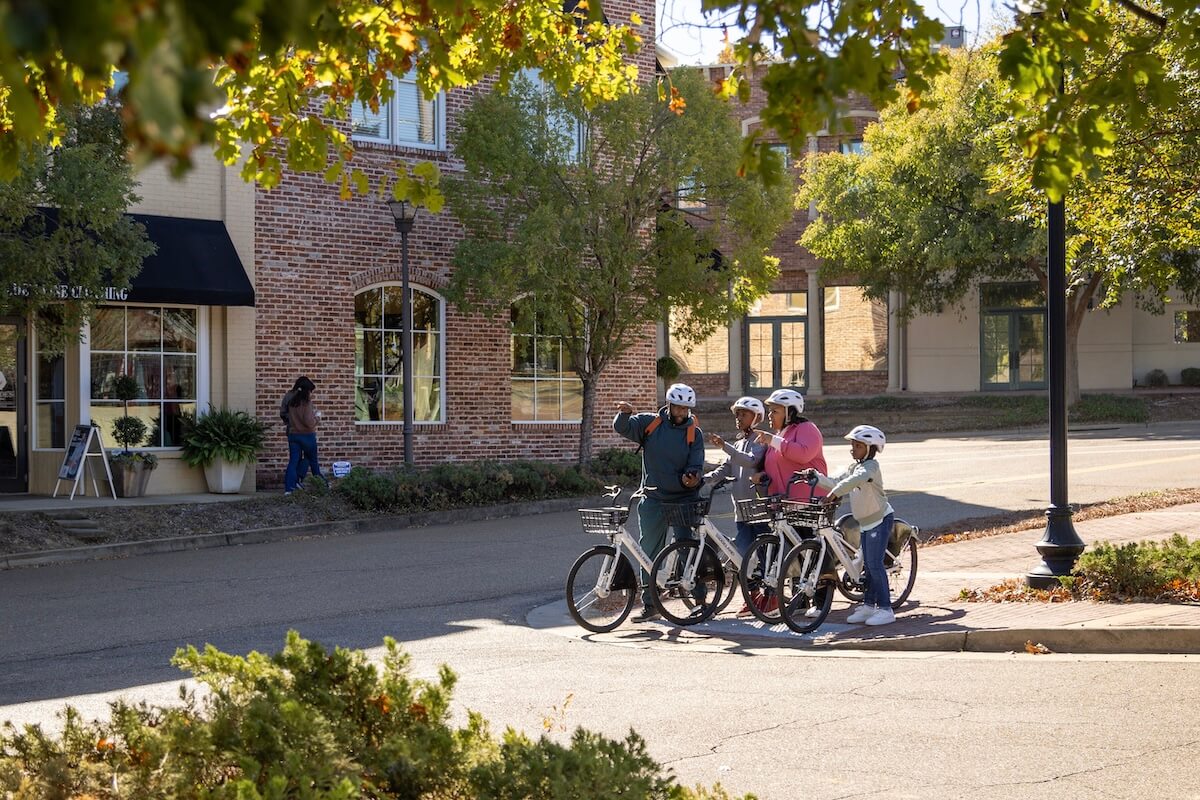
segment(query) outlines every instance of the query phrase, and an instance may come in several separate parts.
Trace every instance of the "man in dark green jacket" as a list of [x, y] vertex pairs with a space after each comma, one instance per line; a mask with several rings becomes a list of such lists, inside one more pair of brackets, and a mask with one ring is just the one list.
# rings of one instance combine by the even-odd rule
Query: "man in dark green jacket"
[[[643, 469], [642, 485], [647, 491], [638, 508], [640, 546], [652, 561], [666, 545], [667, 523], [663, 502], [674, 503], [698, 499], [704, 456], [703, 436], [690, 412], [697, 402], [695, 392], [686, 384], [676, 383], [668, 389], [666, 397], [668, 405], [656, 413], [633, 413], [633, 406], [627, 402], [618, 403], [618, 412], [613, 422], [613, 429], [619, 434], [643, 447], [642, 465]], [[649, 576], [642, 570], [643, 610], [632, 619], [637, 622], [656, 618], [660, 613], [653, 607]], [[676, 527], [675, 537], [691, 536], [689, 529]]]

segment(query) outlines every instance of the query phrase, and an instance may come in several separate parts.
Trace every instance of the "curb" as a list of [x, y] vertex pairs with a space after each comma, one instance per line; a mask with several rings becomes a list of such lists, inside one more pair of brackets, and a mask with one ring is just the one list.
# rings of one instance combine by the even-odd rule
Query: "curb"
[[857, 650], [935, 652], [1024, 653], [1027, 641], [1042, 645], [1051, 653], [1076, 654], [1200, 654], [1200, 629], [1180, 626], [1149, 627], [1035, 628], [987, 629], [937, 632], [907, 636], [852, 639], [814, 643], [813, 646], [839, 650]]
[[208, 534], [197, 534], [139, 541], [92, 545], [52, 550], [26, 552], [0, 556], [0, 570], [63, 563], [272, 542], [305, 537], [365, 534], [451, 522], [469, 522], [574, 510], [593, 499], [576, 497], [490, 506], [470, 507], [440, 511], [369, 517], [346, 520]]

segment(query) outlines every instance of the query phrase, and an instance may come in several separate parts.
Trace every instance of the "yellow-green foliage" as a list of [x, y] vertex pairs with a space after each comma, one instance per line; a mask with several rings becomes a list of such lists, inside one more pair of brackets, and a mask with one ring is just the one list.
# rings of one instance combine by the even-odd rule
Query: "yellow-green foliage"
[[201, 695], [181, 689], [180, 704], [169, 707], [113, 703], [109, 721], [86, 722], [70, 707], [63, 711], [63, 734], [54, 737], [31, 725], [19, 731], [8, 723], [0, 733], [0, 795], [9, 800], [153, 798], [263, 800], [376, 798], [380, 800], [563, 798], [724, 799], [723, 789], [684, 789], [648, 755], [644, 741], [632, 731], [620, 741], [577, 729], [568, 745], [542, 737], [536, 741], [511, 730], [495, 741], [482, 717], [472, 713], [461, 729], [449, 724], [449, 707], [456, 676], [445, 666], [434, 683], [409, 677], [409, 659], [389, 637], [381, 667], [369, 662], [361, 651], [324, 648], [292, 631], [282, 651], [272, 656], [253, 652], [241, 658], [207, 646], [203, 652], [191, 647], [178, 651], [173, 662], [189, 672], [210, 691]]

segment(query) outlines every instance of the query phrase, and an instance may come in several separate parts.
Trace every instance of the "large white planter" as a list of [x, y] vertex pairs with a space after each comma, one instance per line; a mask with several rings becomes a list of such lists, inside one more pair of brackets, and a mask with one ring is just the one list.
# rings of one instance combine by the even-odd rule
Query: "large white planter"
[[204, 471], [208, 487], [210, 493], [220, 493], [225, 494], [238, 493], [241, 488], [246, 468], [246, 462], [234, 464], [228, 462], [221, 458], [217, 458], [213, 463], [205, 467]]

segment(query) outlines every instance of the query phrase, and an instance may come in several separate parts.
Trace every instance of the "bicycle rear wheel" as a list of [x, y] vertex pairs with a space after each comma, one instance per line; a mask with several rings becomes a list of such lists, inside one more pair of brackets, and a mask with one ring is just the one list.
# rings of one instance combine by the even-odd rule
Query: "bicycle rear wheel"
[[778, 624], [781, 620], [776, 599], [777, 578], [781, 555], [780, 537], [773, 533], [760, 535], [755, 539], [743, 560], [739, 572], [739, 583], [744, 601], [751, 613], [759, 620], [770, 625]]
[[600, 633], [611, 631], [621, 624], [629, 615], [637, 599], [638, 590], [636, 578], [627, 559], [622, 554], [618, 562], [615, 548], [607, 545], [592, 547], [578, 558], [569, 572], [566, 584], [566, 602], [571, 617], [580, 626], [590, 631]]
[[790, 629], [801, 634], [813, 631], [823, 623], [830, 610], [834, 589], [830, 582], [821, 580], [822, 547], [816, 541], [805, 541], [793, 548], [784, 559], [777, 590], [781, 617]]
[[915, 583], [918, 559], [915, 537], [910, 537], [904, 544], [898, 557], [893, 558], [889, 552], [885, 557], [887, 562], [885, 566], [887, 572], [892, 609], [899, 609], [909, 597]]
[[740, 595], [739, 585], [740, 586], [738, 569], [732, 561], [726, 560], [722, 564], [725, 579], [724, 592], [723, 596], [717, 604], [714, 616], [724, 612], [735, 596]]
[[651, 584], [659, 589], [653, 596], [655, 605], [667, 620], [682, 627], [705, 621], [715, 615], [723, 595], [725, 578], [723, 568], [711, 551], [704, 551], [697, 540], [679, 540], [664, 549], [654, 561], [651, 573]]
[[861, 603], [865, 595], [863, 583], [853, 581], [850, 577], [849, 573], [843, 568], [839, 566], [838, 571], [839, 579], [837, 585], [837, 589], [845, 598], [853, 603]]

